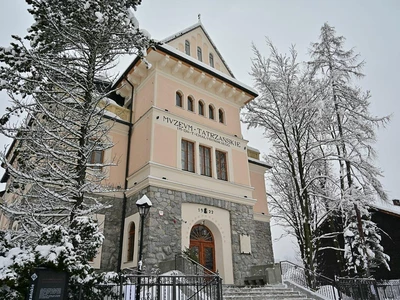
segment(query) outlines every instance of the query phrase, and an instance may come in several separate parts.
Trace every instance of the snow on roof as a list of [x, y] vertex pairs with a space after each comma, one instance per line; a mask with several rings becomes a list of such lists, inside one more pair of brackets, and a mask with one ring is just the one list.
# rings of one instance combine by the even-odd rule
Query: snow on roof
[[375, 202], [370, 204], [370, 207], [380, 210], [395, 214], [400, 216], [400, 206], [397, 206], [387, 202], [381, 201], [375, 201]]
[[250, 146], [247, 146], [247, 149], [254, 152], [259, 153], [261, 152], [257, 149]]
[[194, 58], [178, 50], [171, 46], [166, 44], [164, 44], [157, 46], [157, 49], [164, 50], [165, 50], [185, 60], [189, 61], [194, 64], [200, 66], [204, 69], [205, 69], [211, 73], [217, 74], [218, 76], [223, 78], [225, 80], [232, 83], [237, 86], [241, 87], [243, 89], [249, 91], [251, 95], [252, 94], [257, 96], [258, 92], [253, 88], [239, 81], [235, 78], [231, 77], [220, 71], [202, 62], [201, 62]]
[[273, 167], [265, 162], [249, 157], [248, 156], [248, 161], [250, 162], [258, 165], [263, 166], [266, 168], [270, 169]]
[[210, 42], [217, 54], [221, 59], [223, 63], [232, 77], [235, 78], [231, 70], [222, 56], [218, 50], [216, 46], [207, 32], [200, 20], [198, 22], [178, 32], [166, 38], [161, 41], [163, 43], [167, 43], [191, 31], [199, 27], [201, 28]]

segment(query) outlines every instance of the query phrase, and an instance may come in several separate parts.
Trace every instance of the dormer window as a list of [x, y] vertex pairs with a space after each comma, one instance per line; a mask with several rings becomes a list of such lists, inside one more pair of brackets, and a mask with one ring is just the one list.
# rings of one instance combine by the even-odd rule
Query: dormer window
[[190, 55], [190, 42], [187, 40], [185, 40], [185, 53], [188, 55]]
[[199, 61], [202, 61], [202, 49], [199, 47], [197, 47], [197, 57]]
[[209, 63], [211, 67], [214, 67], [214, 60], [213, 55], [211, 52], [209, 55]]

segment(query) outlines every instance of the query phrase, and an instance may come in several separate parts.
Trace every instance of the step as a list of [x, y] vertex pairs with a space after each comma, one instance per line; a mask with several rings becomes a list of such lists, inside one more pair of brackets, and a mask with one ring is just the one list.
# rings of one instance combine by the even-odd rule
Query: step
[[224, 294], [224, 299], [235, 300], [303, 300], [307, 299], [307, 297], [298, 295], [294, 297], [289, 296], [291, 297], [283, 296], [279, 297], [267, 295], [259, 296], [225, 296]]
[[223, 291], [224, 299], [235, 300], [278, 300], [278, 299], [282, 300], [286, 299], [294, 300], [307, 299], [307, 297], [292, 289], [282, 284], [276, 285], [254, 286], [224, 286]]

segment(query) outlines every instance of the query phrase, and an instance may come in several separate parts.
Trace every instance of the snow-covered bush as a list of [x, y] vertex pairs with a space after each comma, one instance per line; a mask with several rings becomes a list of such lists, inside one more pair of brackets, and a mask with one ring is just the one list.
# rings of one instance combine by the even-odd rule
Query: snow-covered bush
[[97, 223], [90, 218], [78, 217], [72, 221], [73, 228], [66, 228], [60, 225], [49, 225], [43, 229], [38, 244], [33, 247], [13, 243], [12, 236], [8, 233], [0, 232], [0, 299], [23, 299], [30, 282], [29, 280], [31, 275], [37, 267], [43, 267], [58, 271], [67, 271], [69, 278], [69, 299], [73, 299], [77, 298], [79, 294], [95, 299], [103, 299], [104, 294], [112, 294], [111, 289], [102, 288], [96, 290], [96, 286], [106, 284], [110, 282], [116, 282], [119, 276], [115, 273], [96, 273], [89, 263], [96, 253], [104, 238], [98, 229]]

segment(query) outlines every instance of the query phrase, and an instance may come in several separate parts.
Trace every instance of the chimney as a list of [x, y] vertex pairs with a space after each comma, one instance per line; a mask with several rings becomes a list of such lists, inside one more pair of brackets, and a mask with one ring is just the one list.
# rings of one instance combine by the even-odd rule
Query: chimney
[[392, 200], [394, 205], [396, 206], [400, 206], [400, 200], [398, 199], [394, 199]]

